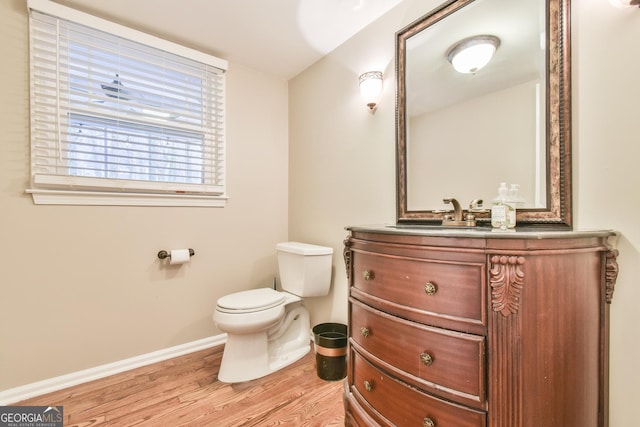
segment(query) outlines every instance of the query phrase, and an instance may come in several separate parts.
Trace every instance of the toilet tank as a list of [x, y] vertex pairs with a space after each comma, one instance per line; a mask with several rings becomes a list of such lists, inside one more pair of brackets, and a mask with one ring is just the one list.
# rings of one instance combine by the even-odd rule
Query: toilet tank
[[297, 242], [285, 242], [276, 245], [277, 259], [282, 289], [298, 296], [303, 297], [323, 296], [328, 294], [331, 282], [332, 248]]

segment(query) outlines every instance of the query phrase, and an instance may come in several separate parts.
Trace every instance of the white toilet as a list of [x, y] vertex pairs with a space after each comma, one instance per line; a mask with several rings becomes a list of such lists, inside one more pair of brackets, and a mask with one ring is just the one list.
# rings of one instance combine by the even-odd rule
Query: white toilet
[[221, 382], [233, 383], [251, 380], [270, 374], [298, 360], [310, 351], [311, 330], [308, 312], [303, 305], [302, 298], [328, 295], [331, 280], [332, 248], [296, 242], [277, 243], [276, 249], [282, 292], [269, 288], [262, 288], [238, 292], [224, 296], [218, 299], [213, 319], [219, 329], [227, 333], [227, 337], [218, 377]]

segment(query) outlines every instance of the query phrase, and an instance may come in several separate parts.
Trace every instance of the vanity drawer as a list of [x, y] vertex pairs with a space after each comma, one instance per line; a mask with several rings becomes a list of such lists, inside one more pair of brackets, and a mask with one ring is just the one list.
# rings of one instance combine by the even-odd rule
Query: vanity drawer
[[[377, 412], [396, 426], [413, 426], [434, 425], [438, 427], [452, 426], [459, 427], [486, 427], [486, 413], [445, 401], [425, 393], [391, 377], [379, 370], [367, 361], [357, 351], [351, 351], [351, 357], [354, 373], [352, 386], [356, 391], [355, 395], [360, 397], [366, 401], [365, 407], [372, 406]], [[433, 424], [428, 423], [429, 418]]]
[[[425, 316], [429, 318], [428, 323], [451, 328], [450, 322], [467, 323], [472, 325], [486, 327], [485, 290], [485, 264], [452, 262], [411, 258], [403, 258], [392, 255], [353, 251], [353, 261], [352, 286], [364, 296], [371, 299], [366, 302], [375, 306], [384, 305], [383, 310], [424, 322]], [[477, 333], [480, 329], [470, 329]]]
[[409, 321], [384, 313], [351, 299], [350, 309], [351, 339], [365, 351], [395, 368], [417, 378], [422, 388], [431, 388], [438, 394], [447, 393], [446, 398], [466, 398], [469, 403], [482, 408], [485, 401], [486, 356], [485, 351], [485, 337], [432, 327]]

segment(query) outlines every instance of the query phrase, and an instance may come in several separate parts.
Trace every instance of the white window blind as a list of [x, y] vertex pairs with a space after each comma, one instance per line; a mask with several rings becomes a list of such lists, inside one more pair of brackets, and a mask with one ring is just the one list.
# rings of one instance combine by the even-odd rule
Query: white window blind
[[[201, 199], [225, 199], [225, 61], [214, 58], [44, 0], [29, 0], [30, 14], [31, 100], [31, 192], [46, 203], [47, 195], [63, 193], [68, 198], [70, 193], [91, 195], [89, 204], [157, 204], [182, 205], [181, 200], [198, 200], [197, 205], [218, 205]], [[106, 193], [124, 196], [124, 203], [98, 203]]]

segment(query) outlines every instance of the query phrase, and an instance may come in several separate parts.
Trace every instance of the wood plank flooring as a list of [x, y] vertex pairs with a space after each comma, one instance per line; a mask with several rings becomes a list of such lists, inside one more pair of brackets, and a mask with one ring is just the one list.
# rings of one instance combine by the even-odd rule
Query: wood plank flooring
[[73, 387], [23, 401], [16, 405], [64, 405], [65, 427], [119, 426], [171, 426], [210, 426], [215, 427], [248, 426], [344, 426], [344, 410], [342, 396], [342, 381], [328, 382], [317, 377], [313, 350], [302, 359], [278, 372], [263, 378], [233, 385], [221, 383], [217, 378], [223, 347], [218, 346]]

